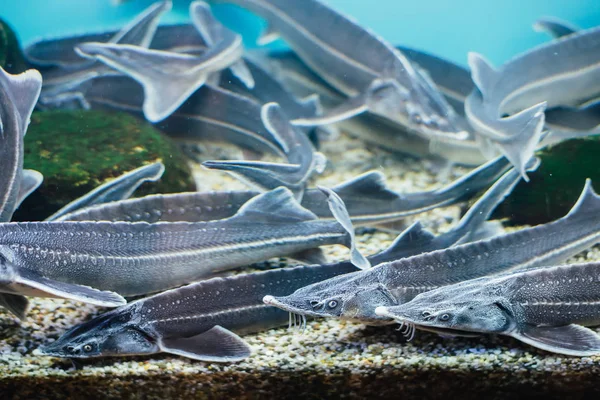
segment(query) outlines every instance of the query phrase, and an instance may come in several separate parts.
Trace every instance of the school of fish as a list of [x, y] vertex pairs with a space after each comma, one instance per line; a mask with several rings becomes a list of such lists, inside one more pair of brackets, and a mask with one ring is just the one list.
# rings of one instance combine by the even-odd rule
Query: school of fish
[[[504, 334], [545, 351], [574, 356], [600, 355], [600, 335], [588, 326], [600, 325], [600, 263], [562, 265], [567, 259], [600, 242], [600, 199], [588, 179], [570, 213], [555, 221], [506, 233], [498, 221], [487, 221], [495, 208], [541, 163], [534, 151], [559, 142], [600, 133], [600, 28], [582, 30], [553, 18], [540, 19], [533, 27], [552, 36], [550, 41], [495, 68], [479, 53], [468, 53], [470, 71], [428, 53], [394, 45], [318, 0], [210, 0], [214, 3], [233, 3], [262, 17], [268, 24], [259, 45], [283, 38], [292, 51], [245, 51], [241, 36], [218, 22], [207, 2], [192, 1], [187, 24], [160, 25], [160, 18], [171, 9], [171, 1], [156, 2], [120, 30], [37, 41], [24, 50], [32, 69], [16, 76], [0, 70], [0, 305], [21, 320], [27, 318], [28, 297], [55, 297], [115, 308], [71, 329], [38, 350], [42, 355], [71, 358], [142, 355], [164, 352], [208, 362], [235, 362], [249, 357], [252, 351], [241, 335], [284, 325], [306, 325], [306, 317], [338, 318], [370, 325], [398, 324], [409, 341], [421, 329], [447, 336]], [[160, 163], [146, 164], [99, 187], [39, 222], [10, 222], [15, 209], [43, 182], [41, 173], [23, 168], [24, 139], [32, 112], [58, 108], [117, 110], [151, 122], [166, 135], [184, 142], [225, 141], [258, 156], [247, 160], [202, 160], [205, 168], [228, 172], [249, 186], [248, 190], [165, 194], [130, 198], [141, 183], [160, 179], [165, 167]], [[386, 149], [419, 157], [435, 157], [476, 168], [438, 190], [404, 194], [390, 190], [381, 171], [372, 170], [330, 188], [314, 185], [314, 178], [327, 168], [326, 154], [319, 152], [319, 143], [340, 134], [349, 134]], [[365, 258], [356, 248], [355, 225], [394, 231], [403, 218], [437, 208], [463, 203], [483, 192], [451, 230], [436, 236], [416, 222], [400, 232], [389, 248]], [[226, 271], [277, 257], [290, 257], [308, 265], [219, 277]], [[319, 247], [339, 244], [349, 248], [348, 262], [327, 263]], [[277, 162], [260, 160], [264, 152], [279, 158]]]

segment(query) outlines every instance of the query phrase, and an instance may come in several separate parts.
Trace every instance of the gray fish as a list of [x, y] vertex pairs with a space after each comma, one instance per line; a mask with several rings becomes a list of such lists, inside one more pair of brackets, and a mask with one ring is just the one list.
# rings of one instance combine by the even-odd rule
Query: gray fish
[[406, 304], [377, 308], [376, 313], [385, 318], [398, 319], [413, 335], [415, 326], [423, 329], [456, 332], [492, 333], [510, 336], [535, 347], [555, 353], [576, 356], [600, 355], [600, 336], [594, 331], [586, 327], [600, 325], [600, 262], [589, 263], [541, 268], [495, 277], [487, 277], [439, 288], [419, 295]]
[[[22, 279], [52, 280], [69, 285], [89, 285], [102, 290], [111, 290], [126, 296], [150, 293], [182, 285], [233, 267], [245, 265], [275, 257], [304, 252], [305, 257], [318, 256], [314, 249], [322, 245], [343, 244], [352, 250], [352, 260], [361, 267], [367, 262], [354, 248], [353, 232], [346, 229], [350, 221], [331, 222], [318, 220], [315, 215], [298, 204], [288, 189], [280, 188], [251, 199], [231, 218], [217, 221], [190, 223], [182, 223], [70, 222], [10, 223], [0, 225], [0, 253], [13, 273], [5, 279], [1, 291], [13, 294], [28, 294], [29, 283], [24, 283]], [[332, 194], [329, 198], [332, 207], [342, 200]], [[24, 286], [18, 291], [13, 287], [18, 284]]]
[[0, 67], [0, 159], [2, 163], [0, 170], [0, 222], [6, 222], [10, 220], [15, 209], [23, 198], [23, 193], [20, 188], [23, 177], [23, 141], [30, 119], [31, 114], [36, 103], [41, 90], [42, 78], [38, 71], [30, 70], [18, 75], [10, 75]]
[[[354, 225], [375, 225], [396, 220], [435, 208], [452, 205], [469, 199], [488, 186], [504, 173], [508, 167], [508, 161], [502, 157], [492, 161], [460, 178], [445, 187], [432, 191], [402, 194], [391, 191], [386, 185], [384, 176], [379, 171], [371, 171], [340, 184], [331, 189], [341, 197]], [[259, 194], [255, 191], [234, 191], [226, 192], [186, 193], [148, 196], [85, 208], [73, 213], [63, 216], [61, 220], [117, 221], [144, 222], [175, 221], [208, 221], [232, 217], [245, 202]], [[302, 206], [314, 213], [322, 220], [332, 220], [333, 216], [327, 203], [327, 197], [318, 189], [306, 189], [301, 202]]]
[[54, 66], [63, 67], [69, 69], [91, 64], [95, 61], [81, 57], [74, 49], [76, 45], [86, 42], [97, 42], [131, 44], [147, 47], [151, 42], [157, 28], [159, 17], [171, 9], [173, 3], [169, 0], [155, 3], [146, 9], [133, 20], [119, 31], [114, 31], [57, 38], [45, 39], [35, 42], [24, 49], [24, 54], [30, 63], [42, 67]]
[[322, 173], [326, 166], [326, 159], [324, 155], [316, 151], [305, 133], [291, 124], [277, 103], [266, 103], [261, 110], [261, 118], [266, 128], [283, 148], [287, 159], [287, 163], [277, 163], [258, 161], [239, 161], [235, 160], [215, 161], [206, 161], [201, 164], [207, 168], [228, 171], [239, 179], [263, 190], [269, 190], [281, 186], [287, 187], [294, 192], [298, 200], [302, 198], [307, 181], [314, 172]]
[[[78, 101], [83, 108], [90, 108], [78, 88], [84, 83], [92, 79], [102, 76], [122, 75], [120, 72], [100, 62], [77, 55], [74, 48], [82, 42], [75, 43], [70, 39], [63, 41], [45, 42], [40, 50], [42, 55], [47, 51], [46, 47], [56, 48], [57, 53], [56, 57], [60, 60], [59, 64], [66, 64], [66, 66], [43, 70], [43, 86], [40, 101], [45, 107], [56, 107], [63, 103], [74, 100]], [[139, 15], [130, 23], [108, 40], [108, 44], [124, 44], [145, 47], [149, 45], [156, 30], [160, 17], [165, 13], [170, 10], [172, 5], [170, 1], [156, 2]], [[78, 58], [73, 61], [73, 53]], [[75, 38], [81, 40], [80, 36]]]
[[390, 319], [374, 314], [377, 306], [395, 306], [412, 300], [416, 295], [440, 287], [488, 275], [557, 264], [600, 241], [600, 198], [594, 193], [588, 180], [581, 196], [568, 215], [554, 222], [505, 234], [486, 240], [469, 243], [377, 265], [370, 269], [341, 276], [301, 289], [286, 297], [266, 297], [265, 302], [296, 314], [331, 317], [353, 320], [374, 325], [391, 323]]
[[542, 133], [545, 109], [559, 106], [578, 107], [598, 98], [600, 77], [600, 28], [595, 28], [573, 34], [537, 47], [505, 63], [499, 70], [495, 70], [483, 57], [476, 53], [469, 53], [469, 65], [472, 71], [472, 78], [479, 90], [474, 90], [465, 103], [465, 112], [470, 122], [478, 133], [489, 140], [500, 149], [515, 166], [523, 172], [523, 166], [534, 152]]
[[[266, 152], [285, 157], [285, 150], [265, 127], [261, 118], [261, 104], [246, 97], [223, 89], [205, 85], [192, 94], [175, 112], [155, 126], [168, 135], [177, 140], [189, 142], [213, 141], [230, 143], [257, 152]], [[96, 78], [85, 92], [85, 98], [93, 108], [113, 109], [130, 113], [143, 119], [142, 105], [144, 100], [143, 89], [137, 82], [127, 77]]]
[[567, 22], [557, 18], [553, 17], [543, 17], [534, 23], [533, 27], [534, 31], [547, 33], [548, 35], [555, 39], [572, 34], [580, 30], [579, 28]]
[[[152, 122], [157, 122], [163, 120], [179, 107], [193, 93], [206, 82], [210, 75], [230, 66], [241, 58], [243, 50], [241, 37], [224, 28], [221, 31], [222, 36], [214, 45], [201, 55], [182, 54], [169, 51], [147, 49], [138, 46], [98, 43], [87, 43], [76, 46], [76, 51], [83, 56], [97, 59], [111, 67], [136, 80], [143, 86], [145, 95], [143, 108], [145, 117]], [[194, 24], [204, 21], [207, 13], [211, 12], [206, 4], [199, 1], [190, 3], [190, 16]], [[198, 30], [202, 32], [203, 27], [195, 25]]]
[[286, 268], [222, 278], [215, 278], [168, 291], [140, 300], [99, 316], [69, 330], [57, 340], [41, 348], [41, 353], [50, 356], [80, 358], [150, 354], [165, 352], [204, 361], [232, 362], [240, 360], [250, 355], [250, 347], [238, 336], [288, 324], [288, 313], [262, 303], [262, 297], [267, 293], [282, 294], [341, 273], [350, 272], [356, 269], [350, 262], [338, 267], [305, 266]]
[[438, 92], [429, 79], [416, 70], [405, 56], [382, 39], [359, 25], [316, 0], [305, 0], [301, 2], [293, 2], [282, 0], [218, 0], [217, 2], [233, 3], [249, 9], [267, 20], [270, 25], [264, 38], [273, 39], [279, 34], [291, 46], [307, 65], [333, 86], [351, 97], [348, 101], [326, 116], [312, 120], [297, 120], [298, 125], [310, 125], [334, 122], [356, 115], [368, 110], [395, 121], [419, 134], [429, 137], [434, 136], [463, 138], [466, 133], [454, 125], [455, 113]]
[[164, 171], [164, 165], [160, 162], [156, 162], [128, 172], [119, 177], [99, 186], [85, 195], [69, 203], [47, 218], [46, 221], [60, 220], [66, 215], [88, 207], [109, 202], [113, 202], [129, 198], [138, 187], [143, 183], [149, 181], [155, 181], [161, 178]]

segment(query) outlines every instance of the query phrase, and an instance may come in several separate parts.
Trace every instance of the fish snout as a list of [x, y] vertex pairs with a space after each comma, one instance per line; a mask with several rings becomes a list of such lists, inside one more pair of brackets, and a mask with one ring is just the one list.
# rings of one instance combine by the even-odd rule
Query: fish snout
[[379, 306], [375, 308], [375, 313], [376, 315], [388, 318], [394, 319], [394, 316], [388, 311], [387, 307], [381, 306]]

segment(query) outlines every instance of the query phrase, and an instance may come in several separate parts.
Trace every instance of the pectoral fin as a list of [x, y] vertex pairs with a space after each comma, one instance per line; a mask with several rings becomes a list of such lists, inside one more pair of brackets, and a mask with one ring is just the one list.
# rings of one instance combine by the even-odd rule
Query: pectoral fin
[[121, 296], [116, 293], [108, 291], [101, 291], [87, 286], [62, 282], [46, 278], [30, 271], [20, 271], [20, 275], [16, 278], [15, 283], [27, 286], [31, 288], [45, 293], [50, 297], [56, 297], [74, 300], [105, 307], [116, 307], [126, 304], [126, 300]]
[[577, 356], [588, 356], [600, 354], [600, 335], [588, 328], [579, 325], [572, 324], [558, 327], [534, 326], [529, 325], [510, 335], [535, 347], [548, 351], [561, 354]]
[[230, 331], [217, 325], [211, 329], [201, 334], [195, 336], [184, 338], [180, 338], [160, 339], [159, 344], [161, 351], [202, 361], [223, 362], [234, 362], [242, 360], [250, 356], [251, 350], [247, 343], [237, 335]]
[[289, 257], [300, 262], [313, 265], [316, 264], [322, 264], [326, 263], [326, 259], [324, 254], [321, 249], [317, 248], [312, 249], [304, 250], [303, 251], [288, 255]]
[[15, 294], [5, 293], [0, 293], [0, 306], [5, 308], [21, 320], [25, 319], [26, 314], [29, 302], [25, 296]]

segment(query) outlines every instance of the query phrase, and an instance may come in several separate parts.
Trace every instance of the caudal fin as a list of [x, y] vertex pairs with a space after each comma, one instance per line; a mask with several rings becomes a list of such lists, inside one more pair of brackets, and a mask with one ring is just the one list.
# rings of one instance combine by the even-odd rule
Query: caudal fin
[[318, 186], [318, 189], [322, 191], [327, 197], [328, 205], [333, 216], [347, 232], [349, 240], [347, 245], [351, 251], [351, 262], [357, 267], [361, 269], [367, 269], [371, 266], [369, 261], [360, 253], [356, 247], [356, 242], [354, 228], [343, 200], [332, 190], [326, 187]]
[[82, 55], [100, 60], [107, 65], [136, 80], [143, 86], [145, 94], [143, 108], [145, 117], [151, 122], [157, 122], [167, 117], [183, 104], [187, 98], [206, 82], [210, 73], [215, 71], [207, 67], [212, 61], [188, 55], [148, 49], [136, 46], [95, 43], [84, 43], [76, 47], [76, 51]]

